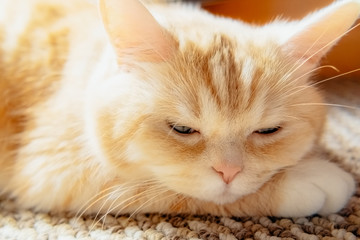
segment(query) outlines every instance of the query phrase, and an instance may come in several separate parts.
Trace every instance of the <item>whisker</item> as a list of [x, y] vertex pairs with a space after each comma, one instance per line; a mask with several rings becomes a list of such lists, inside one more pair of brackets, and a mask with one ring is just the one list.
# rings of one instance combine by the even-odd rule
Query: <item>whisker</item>
[[100, 214], [102, 210], [108, 202], [112, 197], [112, 196], [116, 194], [117, 191], [121, 191], [119, 195], [116, 197], [114, 201], [123, 195], [127, 193], [133, 189], [137, 189], [135, 187], [131, 186], [125, 188], [123, 187], [119, 188], [114, 191], [110, 192], [110, 193], [105, 195], [104, 198], [106, 197], [106, 199], [101, 205], [97, 212], [97, 213], [94, 218], [95, 225], [94, 223], [93, 227], [94, 226], [99, 222], [95, 222], [95, 218], [96, 220]]
[[[131, 215], [128, 217], [130, 218], [136, 214], [137, 214], [140, 209], [149, 205], [153, 203], [152, 200], [153, 200], [159, 196], [160, 195], [164, 194], [169, 191], [171, 190], [168, 189], [164, 190], [161, 194], [157, 194], [150, 198], [139, 206], [139, 207], [135, 209]], [[157, 202], [159, 202], [161, 201], [172, 197], [177, 195], [179, 194], [175, 192], [171, 194], [163, 197], [159, 199], [158, 197]]]
[[306, 59], [298, 66], [298, 63], [303, 60], [304, 56], [310, 51], [321, 38], [326, 32], [328, 29], [328, 28], [319, 35], [319, 36], [312, 44], [303, 54], [293, 65], [288, 71], [285, 75], [284, 73], [285, 78], [283, 78], [278, 82], [282, 82], [285, 81], [290, 78], [293, 73], [300, 67], [308, 61], [312, 56]]
[[[115, 209], [120, 205], [116, 205], [113, 209], [113, 206], [118, 198], [116, 199], [115, 199], [109, 207], [107, 211], [99, 220], [103, 222], [102, 224], [102, 228], [104, 228], [104, 225], [106, 221], [106, 217]], [[117, 218], [119, 213], [120, 212], [125, 208], [130, 205], [131, 205], [132, 202], [130, 202], [127, 204], [115, 214], [115, 218]], [[139, 195], [141, 195], [145, 192], [143, 192], [136, 194], [136, 195], [129, 198], [122, 202], [123, 203], [127, 201], [133, 199], [131, 198], [135, 197]], [[140, 196], [140, 198], [135, 199], [138, 200], [147, 196]], [[149, 190], [153, 190], [155, 189], [151, 189]], [[156, 195], [158, 195], [157, 193]]]
[[[90, 208], [99, 201], [115, 192], [115, 191], [110, 192], [97, 199], [96, 198], [108, 191], [114, 188], [120, 189], [121, 190], [125, 190], [131, 187], [137, 187], [152, 181], [153, 180], [145, 180], [147, 181], [143, 181], [136, 185], [126, 186], [134, 183], [131, 182], [126, 184], [127, 183], [120, 185], [115, 185], [107, 188], [98, 193], [87, 201], [83, 205], [78, 211], [75, 216], [77, 216], [79, 217], [76, 219], [78, 219]], [[79, 216], [78, 215], [80, 211], [82, 211], [80, 214]], [[97, 200], [93, 202], [92, 201], [95, 199]], [[92, 202], [90, 205], [88, 205], [90, 202]], [[83, 207], [85, 209], [82, 212]], [[88, 206], [85, 208], [85, 207], [87, 204]]]
[[[114, 206], [115, 203], [123, 194], [116, 198], [109, 207], [105, 214], [99, 219], [95, 222], [93, 223], [91, 229], [97, 224], [107, 218], [105, 217], [112, 212], [114, 210], [125, 203], [128, 202], [127, 204], [122, 207], [119, 211], [121, 211], [133, 203], [134, 202], [130, 202], [128, 201], [130, 201], [135, 198], [139, 199], [141, 199], [141, 196], [140, 198], [137, 198], [140, 196], [149, 192], [156, 190], [161, 190], [161, 186], [156, 186], [155, 188], [151, 188], [146, 190], [142, 192], [137, 193], [126, 199], [122, 201]], [[98, 215], [94, 218], [96, 219]], [[142, 197], [146, 197], [147, 196], [142, 196]], [[157, 188], [159, 189], [156, 189]]]
[[180, 122], [183, 121], [184, 118], [180, 118], [177, 122], [175, 122], [173, 127], [171, 127], [167, 134], [166, 140], [171, 136], [169, 135], [173, 132], [171, 131], [174, 131], [174, 127]]
[[[340, 71], [335, 67], [331, 65], [325, 65], [313, 69], [305, 73], [299, 77], [291, 81], [291, 83], [293, 83], [305, 76], [319, 70], [319, 69], [326, 68], [330, 68], [338, 72]], [[290, 93], [294, 90], [300, 88], [300, 89], [308, 87], [308, 85], [304, 85], [302, 86], [297, 86], [285, 92], [285, 94], [289, 94], [286, 96], [290, 96], [294, 94], [292, 93]], [[281, 92], [287, 87], [288, 87], [290, 83], [282, 86], [278, 91]]]
[[[333, 39], [333, 40], [330, 41], [314, 53], [307, 58], [299, 65], [294, 69], [289, 72], [288, 76], [290, 76], [297, 70], [302, 66], [309, 60], [317, 54], [327, 47], [332, 44], [339, 39], [359, 26], [360, 26], [360, 23], [357, 24], [346, 31]], [[318, 41], [321, 37], [322, 35], [316, 40]]]
[[[133, 189], [137, 189], [136, 188], [145, 184], [151, 183], [154, 180], [146, 180], [144, 183], [144, 181], [137, 184], [133, 184], [133, 182], [131, 182], [121, 185], [117, 185], [107, 188], [99, 193], [86, 203], [86, 204], [93, 200], [100, 195], [111, 189], [116, 188], [115, 190], [108, 193], [97, 199], [80, 214], [82, 215], [88, 209], [95, 204], [105, 198], [107, 198], [102, 204], [98, 211], [97, 212], [96, 216], [93, 218], [95, 219], [98, 217], [101, 211], [109, 200], [111, 195], [117, 194], [116, 193], [117, 191], [121, 191], [121, 193], [119, 197]], [[76, 219], [78, 220], [80, 217], [80, 216]]]
[[[143, 194], [144, 193], [139, 193], [132, 196], [131, 197], [124, 200], [118, 204], [113, 207], [113, 206], [117, 199], [115, 199], [109, 207], [105, 214], [103, 214], [103, 216], [94, 223], [94, 226], [100, 222], [101, 221], [103, 222], [102, 225], [103, 228], [106, 220], [106, 218], [112, 211], [128, 201], [134, 199], [132, 198], [137, 198], [137, 200], [145, 197], [140, 195]], [[120, 212], [127, 207], [133, 203], [131, 201], [125, 205], [119, 210], [115, 216], [115, 218], [118, 216], [119, 212]], [[140, 196], [139, 198], [138, 199], [139, 194]]]
[[290, 96], [299, 92], [305, 90], [309, 88], [320, 84], [337, 78], [340, 77], [360, 71], [360, 68], [358, 68], [341, 74], [335, 75], [337, 76], [330, 77], [320, 81], [316, 81], [315, 83], [305, 86], [304, 86], [300, 89], [296, 91], [289, 94], [289, 96]]
[[294, 104], [290, 106], [326, 106], [339, 107], [355, 110], [360, 110], [360, 107], [357, 107], [345, 105], [340, 104], [324, 103], [301, 103], [297, 104]]
[[340, 70], [338, 70], [335, 66], [329, 65], [325, 65], [318, 67], [311, 70], [296, 78], [292, 80], [292, 82], [296, 82], [297, 80], [302, 78], [307, 75], [317, 71], [324, 68], [329, 68], [335, 70], [336, 72], [340, 72]]
[[119, 204], [118, 204], [109, 211], [110, 212], [114, 210], [118, 207], [122, 205], [124, 203], [128, 201], [130, 201], [120, 209], [118, 211], [116, 215], [114, 216], [118, 216], [119, 213], [127, 207], [131, 205], [134, 202], [130, 202], [131, 199], [132, 201], [135, 197], [137, 199], [135, 200], [140, 200], [149, 196], [146, 195], [152, 192], [158, 193], [156, 195], [163, 191], [162, 186], [156, 186], [152, 188], [142, 192], [136, 194], [136, 195], [129, 198], [123, 201]]
[[[115, 203], [123, 194], [118, 196], [110, 205], [108, 208], [107, 212], [104, 214], [105, 216], [110, 213], [110, 212], [118, 207], [123, 203], [129, 200], [130, 199], [137, 197], [137, 196], [148, 192], [157, 188], [151, 188], [142, 192], [138, 193], [137, 193], [129, 198], [124, 200], [119, 206], [119, 204], [117, 205], [113, 208], [113, 206]], [[146, 184], [148, 184], [152, 187], [154, 187], [150, 185], [157, 185], [161, 184], [157, 181], [159, 180], [154, 179], [153, 181], [150, 181]], [[145, 185], [144, 183], [140, 183], [134, 187], [134, 189], [138, 189], [140, 187], [144, 187]], [[161, 186], [157, 186], [155, 187], [159, 187]], [[128, 206], [127, 204], [126, 206]]]
[[284, 116], [287, 118], [291, 118], [296, 120], [298, 121], [302, 120], [298, 117], [293, 116], [289, 115]]
[[[98, 199], [95, 198], [97, 198], [104, 193], [110, 190], [111, 189], [118, 187], [119, 186], [112, 186], [110, 187], [105, 189], [98, 193], [83, 204], [83, 205], [77, 212], [75, 216], [77, 216], [76, 221], [78, 221], [85, 212], [95, 204], [99, 201], [105, 197], [107, 196], [105, 195]], [[96, 201], [93, 200], [97, 199], [96, 200]], [[95, 202], [92, 202], [93, 201]], [[92, 204], [89, 204], [90, 203]]]

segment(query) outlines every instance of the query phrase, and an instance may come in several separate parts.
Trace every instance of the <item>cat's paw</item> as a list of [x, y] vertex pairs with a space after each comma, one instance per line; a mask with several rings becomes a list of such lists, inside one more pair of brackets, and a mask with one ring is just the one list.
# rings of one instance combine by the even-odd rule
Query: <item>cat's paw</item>
[[322, 215], [325, 215], [339, 211], [343, 208], [355, 190], [355, 182], [351, 175], [332, 163], [325, 161], [308, 161], [300, 164], [287, 172], [284, 181], [280, 187], [280, 198], [279, 205], [275, 215], [293, 217], [299, 216], [306, 216], [318, 213]]

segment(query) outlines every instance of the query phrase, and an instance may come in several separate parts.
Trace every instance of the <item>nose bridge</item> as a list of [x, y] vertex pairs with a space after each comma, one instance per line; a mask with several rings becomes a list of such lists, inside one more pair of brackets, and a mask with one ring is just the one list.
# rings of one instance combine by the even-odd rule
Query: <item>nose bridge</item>
[[243, 157], [243, 146], [241, 146], [239, 142], [235, 140], [230, 141], [226, 142], [222, 148], [222, 161], [223, 161], [230, 164], [240, 164], [240, 162]]
[[237, 135], [236, 136], [233, 132], [228, 134], [222, 138], [218, 138], [215, 143], [214, 142], [213, 148], [216, 153], [217, 157], [216, 162], [219, 162], [231, 164], [235, 164], [240, 161], [239, 160], [243, 158], [243, 156], [244, 148], [241, 140], [241, 136]]
[[229, 184], [243, 169], [243, 146], [242, 148], [241, 143], [238, 139], [232, 138], [227, 138], [225, 141], [218, 142], [218, 146], [216, 150], [218, 153], [216, 158], [212, 165], [213, 170], [221, 177], [226, 184]]
[[244, 146], [241, 133], [230, 132], [215, 135], [211, 137], [211, 139], [208, 143], [208, 148], [212, 157], [212, 162], [226, 162], [235, 164], [238, 160], [243, 158], [244, 152]]

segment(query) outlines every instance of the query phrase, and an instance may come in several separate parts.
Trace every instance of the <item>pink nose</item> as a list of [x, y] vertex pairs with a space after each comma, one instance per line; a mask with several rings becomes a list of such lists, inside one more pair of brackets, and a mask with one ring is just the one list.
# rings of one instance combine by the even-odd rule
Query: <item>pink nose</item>
[[228, 184], [234, 179], [236, 175], [242, 171], [242, 168], [238, 166], [232, 165], [219, 164], [212, 167], [222, 178], [225, 183]]

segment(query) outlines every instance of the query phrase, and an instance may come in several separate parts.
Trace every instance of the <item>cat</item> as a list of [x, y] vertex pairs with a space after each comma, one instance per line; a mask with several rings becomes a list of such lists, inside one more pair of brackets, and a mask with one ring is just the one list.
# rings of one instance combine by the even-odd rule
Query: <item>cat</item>
[[305, 216], [317, 213], [325, 215], [339, 211], [354, 193], [355, 183], [351, 175], [326, 159], [317, 148], [326, 115], [323, 97], [311, 76], [317, 69], [320, 60], [356, 21], [360, 12], [360, 1], [338, 1], [297, 21], [276, 20], [264, 26], [255, 26], [227, 18], [214, 16], [195, 6], [178, 3], [168, 4], [142, 3], [137, 0], [100, 0], [95, 5], [85, 0], [62, 1], [58, 0], [2, 0], [0, 4], [0, 95], [0, 188], [3, 194], [14, 199], [20, 208], [31, 208], [36, 211], [69, 212], [81, 214], [133, 214], [141, 212], [208, 214], [231, 216], [281, 216], [288, 217]]

